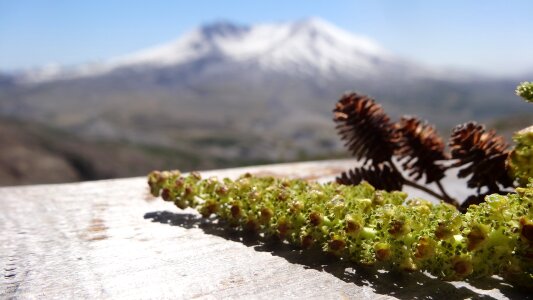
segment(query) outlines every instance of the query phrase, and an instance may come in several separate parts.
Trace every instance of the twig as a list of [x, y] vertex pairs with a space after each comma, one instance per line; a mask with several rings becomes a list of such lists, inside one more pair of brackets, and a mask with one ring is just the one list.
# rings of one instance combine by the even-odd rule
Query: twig
[[442, 185], [442, 184], [439, 179], [439, 181], [436, 181], [436, 183], [439, 189], [443, 195], [447, 200], [443, 199], [446, 202], [454, 205], [457, 207], [459, 207], [459, 204], [456, 199], [453, 198], [447, 194], [447, 193]]
[[[407, 179], [402, 175], [404, 183], [405, 184], [412, 187], [416, 188], [429, 194], [437, 198], [458, 208], [459, 207], [459, 203], [454, 199], [447, 195], [439, 181], [437, 181], [437, 185], [443, 194], [439, 194], [432, 190], [426, 187], [408, 179]], [[390, 161], [390, 163], [395, 170], [401, 174], [401, 173], [398, 169], [394, 163], [394, 162]]]

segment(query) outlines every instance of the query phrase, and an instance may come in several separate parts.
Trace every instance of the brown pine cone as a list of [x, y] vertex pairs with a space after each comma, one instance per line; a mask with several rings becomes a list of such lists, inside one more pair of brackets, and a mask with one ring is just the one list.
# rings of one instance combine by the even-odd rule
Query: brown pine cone
[[475, 122], [468, 122], [454, 128], [450, 141], [451, 152], [452, 158], [459, 160], [452, 167], [466, 166], [458, 172], [458, 176], [462, 178], [472, 175], [467, 181], [468, 187], [480, 189], [485, 186], [488, 187], [488, 192], [498, 192], [500, 189], [498, 183], [504, 187], [509, 187], [513, 186], [513, 180], [509, 175], [506, 169], [505, 163], [509, 152], [508, 147], [503, 138], [496, 135], [494, 130], [486, 131], [483, 125], [480, 125]]
[[414, 176], [415, 181], [421, 179], [424, 174], [426, 177], [426, 183], [430, 183], [442, 179], [445, 175], [444, 173], [446, 169], [443, 165], [439, 164], [438, 161], [448, 159], [448, 155], [444, 152], [445, 146], [443, 140], [437, 133], [434, 127], [422, 121], [415, 117], [404, 116], [395, 126], [399, 136], [398, 141], [398, 148], [395, 153], [400, 160], [403, 160], [402, 165], [405, 170], [409, 172], [410, 177]]
[[343, 95], [336, 105], [334, 111], [334, 120], [337, 124], [336, 128], [342, 139], [346, 141], [346, 145], [356, 158], [363, 159], [365, 163], [371, 160], [376, 165], [382, 162], [390, 161], [396, 147], [395, 140], [395, 130], [388, 117], [380, 105], [376, 104], [374, 100], [365, 95], [361, 95], [354, 93], [349, 93]]
[[367, 167], [356, 168], [347, 172], [343, 172], [340, 177], [336, 178], [337, 183], [345, 185], [357, 185], [363, 181], [367, 182], [375, 188], [388, 191], [401, 190], [403, 186], [404, 180], [401, 174], [388, 165], [384, 164], [380, 165], [374, 165]]

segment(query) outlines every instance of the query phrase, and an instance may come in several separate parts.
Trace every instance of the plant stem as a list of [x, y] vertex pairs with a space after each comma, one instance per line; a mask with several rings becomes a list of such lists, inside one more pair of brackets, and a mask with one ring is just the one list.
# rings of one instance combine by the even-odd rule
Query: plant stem
[[447, 195], [439, 181], [437, 181], [437, 185], [443, 194], [439, 194], [432, 190], [422, 185], [418, 184], [418, 183], [405, 178], [401, 172], [398, 169], [394, 163], [394, 162], [390, 161], [390, 163], [395, 170], [403, 177], [404, 183], [405, 184], [423, 191], [445, 202], [455, 206], [456, 208], [460, 208], [458, 202], [454, 199]]
[[456, 199], [453, 198], [448, 195], [441, 183], [439, 179], [436, 183], [438, 187], [445, 199], [443, 199], [444, 201], [457, 207], [459, 207], [459, 204]]
[[404, 179], [404, 184], [413, 187], [429, 194], [434, 197], [443, 201], [456, 207], [459, 207], [459, 203], [453, 199], [442, 195], [435, 192], [436, 191], [431, 190], [428, 188], [413, 181], [406, 179]]

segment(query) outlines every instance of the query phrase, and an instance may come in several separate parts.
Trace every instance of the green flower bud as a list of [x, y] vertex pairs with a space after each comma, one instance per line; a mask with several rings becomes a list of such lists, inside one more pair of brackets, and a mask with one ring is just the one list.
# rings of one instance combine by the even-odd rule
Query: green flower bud
[[264, 224], [268, 223], [273, 216], [274, 215], [273, 210], [267, 207], [263, 207], [260, 212], [260, 218], [262, 223]]
[[467, 235], [467, 248], [470, 252], [471, 251], [479, 249], [486, 240], [488, 234], [490, 230], [489, 226], [482, 224], [476, 224], [471, 228], [469, 233]]
[[439, 222], [437, 227], [435, 231], [435, 237], [440, 240], [445, 240], [453, 236], [455, 232], [454, 231], [448, 222]]
[[278, 220], [277, 225], [277, 230], [280, 238], [283, 239], [286, 237], [290, 229], [290, 225], [288, 221], [284, 218], [282, 218]]
[[466, 257], [457, 257], [452, 260], [453, 270], [455, 271], [455, 275], [457, 279], [465, 278], [473, 272], [473, 267], [472, 263], [470, 259]]
[[529, 220], [525, 217], [522, 217], [520, 220], [521, 230], [520, 230], [522, 238], [533, 244], [533, 221]]
[[386, 261], [390, 259], [391, 255], [390, 245], [386, 243], [380, 242], [374, 245], [375, 256], [377, 260], [382, 261]]
[[216, 194], [221, 196], [223, 195], [227, 195], [228, 191], [229, 190], [225, 187], [227, 186], [222, 185], [217, 187], [215, 193], [216, 191]]
[[174, 200], [174, 203], [178, 208], [183, 209], [187, 208], [188, 206], [187, 201], [185, 201], [185, 199], [178, 197], [178, 198]]
[[323, 217], [320, 213], [316, 212], [311, 212], [309, 215], [309, 222], [314, 226], [318, 226], [322, 223], [323, 219]]
[[184, 197], [190, 197], [194, 195], [194, 191], [192, 187], [190, 186], [185, 186], [184, 193]]
[[291, 213], [297, 213], [304, 207], [302, 203], [298, 201], [292, 201], [290, 204], [289, 209]]
[[161, 176], [161, 172], [156, 170], [152, 171], [148, 176], [148, 181], [151, 182], [157, 182]]
[[148, 176], [148, 182], [150, 189], [150, 193], [155, 197], [159, 196], [159, 195], [163, 181], [161, 175], [162, 174], [158, 171], [152, 171]]
[[175, 186], [176, 188], [181, 189], [184, 185], [185, 183], [184, 179], [180, 177], [181, 178], [176, 179], [175, 182]]
[[345, 240], [340, 236], [336, 235], [334, 235], [332, 239], [328, 242], [329, 250], [331, 252], [335, 254], [338, 254], [345, 248], [346, 244]]
[[150, 186], [150, 194], [155, 197], [159, 196], [160, 191], [160, 187], [156, 186]]
[[287, 200], [289, 196], [288, 192], [287, 192], [283, 190], [278, 194], [277, 199], [278, 201], [282, 201], [283, 202]]
[[362, 230], [363, 226], [361, 221], [359, 220], [355, 220], [357, 219], [352, 216], [347, 216], [345, 222], [345, 231], [348, 235], [353, 236], [355, 236]]
[[392, 220], [390, 224], [390, 227], [388, 231], [392, 236], [397, 237], [401, 236], [409, 232], [410, 231], [410, 227], [407, 221], [399, 220]]
[[218, 204], [216, 201], [209, 199], [210, 200], [206, 200], [204, 204], [200, 207], [199, 211], [204, 218], [206, 218], [215, 213], [218, 211]]
[[419, 259], [426, 259], [433, 256], [435, 253], [435, 242], [427, 237], [421, 237], [418, 242], [416, 246], [414, 256]]
[[231, 216], [236, 219], [240, 217], [242, 214], [241, 206], [239, 202], [238, 201], [234, 201], [230, 208]]
[[161, 193], [161, 196], [164, 201], [170, 201], [174, 200], [172, 198], [170, 189], [166, 188], [164, 188]]

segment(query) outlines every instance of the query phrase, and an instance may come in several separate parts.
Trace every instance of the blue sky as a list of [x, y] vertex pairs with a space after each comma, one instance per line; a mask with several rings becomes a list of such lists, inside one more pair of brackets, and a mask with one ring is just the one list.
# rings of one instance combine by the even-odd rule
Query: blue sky
[[387, 49], [397, 54], [432, 65], [457, 67], [503, 75], [519, 74], [533, 71], [533, 1], [508, 0], [504, 1], [478, 0], [410, 1], [406, 0], [372, 1], [277, 1], [217, 1], [213, 0], [177, 1], [93, 0], [87, 1], [45, 0], [0, 0], [0, 70], [7, 71], [56, 63], [69, 65], [105, 59], [176, 39], [186, 31], [204, 23], [223, 19], [244, 24], [297, 20], [313, 16], [322, 18], [349, 31], [370, 37]]

